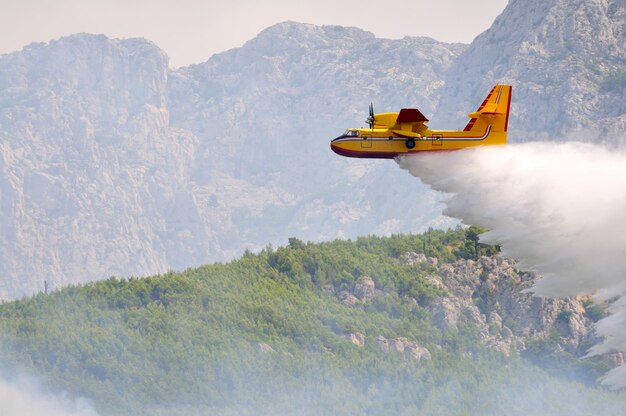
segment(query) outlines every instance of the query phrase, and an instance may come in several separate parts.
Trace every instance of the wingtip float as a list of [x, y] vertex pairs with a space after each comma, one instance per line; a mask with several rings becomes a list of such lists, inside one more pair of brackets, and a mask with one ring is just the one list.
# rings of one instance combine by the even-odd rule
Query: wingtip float
[[372, 103], [369, 108], [369, 116], [366, 121], [370, 128], [350, 128], [341, 135], [330, 142], [331, 148], [337, 154], [348, 157], [365, 158], [381, 158], [388, 159], [415, 152], [453, 150], [476, 146], [497, 145], [506, 144], [507, 131], [512, 89], [510, 85], [496, 84], [477, 110], [469, 114], [470, 120], [464, 130], [430, 130], [426, 124], [429, 120], [417, 109], [403, 109], [399, 112], [394, 112], [374, 114]]

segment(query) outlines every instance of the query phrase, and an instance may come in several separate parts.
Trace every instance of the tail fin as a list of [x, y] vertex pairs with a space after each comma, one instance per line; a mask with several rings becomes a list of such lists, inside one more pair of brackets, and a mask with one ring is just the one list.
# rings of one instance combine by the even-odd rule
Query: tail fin
[[468, 115], [471, 119], [463, 131], [484, 131], [487, 126], [491, 126], [490, 132], [495, 133], [504, 133], [504, 141], [506, 141], [506, 134], [508, 127], [508, 123], [512, 89], [511, 85], [496, 84], [480, 106], [476, 111]]

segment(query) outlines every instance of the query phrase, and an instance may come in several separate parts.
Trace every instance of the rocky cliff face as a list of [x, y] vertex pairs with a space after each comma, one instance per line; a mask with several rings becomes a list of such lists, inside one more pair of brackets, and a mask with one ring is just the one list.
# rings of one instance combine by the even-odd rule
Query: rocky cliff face
[[439, 217], [432, 192], [420, 200], [399, 198], [414, 182], [391, 163], [361, 162], [348, 163], [330, 153], [327, 142], [347, 126], [362, 125], [369, 100], [385, 108], [418, 101], [432, 113], [445, 71], [464, 46], [444, 44], [428, 39], [381, 40], [362, 30], [287, 23], [270, 28], [241, 48], [212, 57], [207, 63], [171, 72], [166, 57], [155, 45], [141, 39], [112, 40], [103, 36], [77, 35], [44, 44], [34, 44], [21, 51], [0, 57], [0, 298], [15, 297], [43, 289], [44, 278], [54, 287], [116, 275], [143, 275], [228, 258], [244, 250], [284, 241], [293, 235], [315, 240], [371, 233], [417, 231]]
[[[457, 331], [464, 325], [478, 330], [482, 343], [507, 355], [522, 353], [534, 342], [545, 341], [555, 352], [566, 351], [575, 356], [582, 356], [597, 339], [594, 333], [594, 313], [601, 313], [602, 308], [595, 304], [586, 296], [558, 299], [540, 298], [526, 292], [538, 279], [533, 273], [519, 271], [515, 267], [517, 261], [499, 257], [481, 257], [477, 260], [459, 260], [454, 263], [438, 265], [436, 259], [427, 257], [419, 253], [405, 253], [400, 260], [411, 265], [428, 262], [437, 268], [437, 272], [425, 278], [432, 284], [443, 289], [446, 294], [432, 301], [427, 307], [432, 317], [434, 325], [443, 331]], [[430, 359], [430, 351], [416, 341], [405, 338], [388, 339], [378, 334], [351, 333], [346, 335], [349, 341], [358, 346], [364, 346], [370, 342], [385, 353], [404, 353], [408, 359]], [[351, 290], [336, 291], [331, 285], [323, 288], [345, 306], [361, 308], [378, 297], [399, 295], [377, 289], [373, 277], [366, 276], [359, 279]], [[611, 353], [597, 358], [612, 367], [623, 365], [625, 357], [624, 353]], [[407, 304], [418, 306], [418, 300], [407, 298]]]
[[357, 28], [324, 27], [286, 22], [269, 28], [240, 48], [216, 55], [203, 64], [171, 71], [163, 52], [146, 40], [112, 40], [102, 36], [76, 35], [46, 44], [33, 44], [22, 51], [0, 56], [0, 299], [40, 291], [46, 278], [54, 286], [115, 275], [148, 274], [232, 257], [245, 249], [284, 242], [289, 235], [312, 240], [414, 231], [450, 223], [440, 215], [435, 196], [389, 162], [338, 159], [328, 148], [328, 141], [349, 126], [362, 126], [370, 100], [379, 112], [415, 104], [433, 121], [431, 127], [461, 127], [495, 81], [514, 84], [511, 140], [561, 138], [575, 130], [577, 139], [624, 134], [626, 106], [625, 6], [623, 0], [512, 0], [493, 27], [478, 37], [470, 47], [422, 38], [383, 40]]
[[514, 85], [509, 137], [516, 141], [568, 139], [610, 141], [622, 138], [626, 123], [626, 7], [624, 0], [511, 0], [506, 8], [489, 30], [479, 35], [455, 63], [446, 77], [446, 84], [435, 120], [446, 126], [463, 126], [467, 121], [467, 113], [476, 109], [467, 105], [477, 106], [495, 82], [508, 83]]
[[430, 277], [431, 282], [445, 288], [450, 296], [439, 299], [430, 306], [436, 324], [439, 328], [456, 330], [460, 323], [469, 323], [478, 327], [484, 342], [506, 353], [523, 350], [528, 339], [545, 339], [557, 333], [559, 337], [559, 347], [576, 353], [583, 342], [591, 337], [593, 332], [592, 321], [587, 315], [584, 303], [588, 298], [582, 297], [559, 299], [551, 299], [536, 297], [523, 291], [531, 288], [537, 277], [532, 273], [515, 271], [515, 261], [508, 259], [488, 257], [481, 257], [478, 261], [468, 260], [460, 260], [453, 264], [445, 264], [440, 267], [438, 275]]
[[45, 278], [56, 286], [116, 274], [140, 274], [165, 270], [169, 265], [165, 248], [168, 240], [162, 238], [168, 230], [167, 218], [163, 215], [178, 189], [185, 186], [194, 150], [194, 138], [187, 133], [170, 128], [166, 104], [167, 58], [158, 48], [144, 40], [110, 40], [103, 36], [77, 35], [47, 44], [35, 44], [0, 59], [0, 209], [0, 297], [17, 296], [41, 289]]
[[[427, 113], [433, 112], [444, 73], [464, 46], [445, 44], [424, 38], [407, 38], [397, 41], [377, 39], [372, 34], [355, 28], [323, 27], [288, 22], [271, 27], [240, 48], [215, 56], [205, 63], [175, 71], [170, 75], [169, 94], [172, 126], [194, 133], [199, 143], [192, 176], [194, 198], [198, 203], [204, 229], [220, 229], [220, 250], [231, 255], [243, 246], [256, 247], [269, 241], [284, 241], [289, 234], [312, 240], [357, 236], [366, 233], [384, 234], [418, 229], [438, 217], [431, 209], [434, 205], [433, 195], [422, 190], [392, 163], [385, 161], [344, 160], [329, 151], [329, 140], [350, 126], [362, 126], [370, 100], [379, 108], [398, 108], [407, 102], [421, 103]], [[401, 198], [408, 187], [424, 194], [424, 198]]]

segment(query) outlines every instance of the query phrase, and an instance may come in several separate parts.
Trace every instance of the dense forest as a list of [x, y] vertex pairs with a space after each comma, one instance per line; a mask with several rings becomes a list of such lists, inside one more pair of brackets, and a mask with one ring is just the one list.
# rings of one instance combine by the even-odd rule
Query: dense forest
[[[496, 254], [498, 248], [479, 244], [477, 229], [431, 230], [421, 235], [400, 235], [314, 244], [291, 238], [286, 247], [268, 247], [258, 253], [247, 252], [236, 261], [143, 278], [117, 278], [63, 289], [0, 305], [1, 368], [3, 375], [26, 371], [37, 375], [50, 390], [89, 399], [101, 415], [245, 415], [249, 414], [350, 415], [437, 415], [620, 414], [626, 407], [626, 394], [607, 391], [584, 379], [570, 377], [573, 371], [552, 371], [530, 356], [502, 354], [482, 344], [476, 329], [466, 324], [453, 331], [437, 329], [427, 307], [435, 298], [448, 296], [445, 290], [425, 278], [438, 272], [432, 261], [413, 264], [401, 260], [404, 253], [421, 253], [441, 264]], [[383, 352], [373, 339], [405, 338], [430, 351], [428, 358], [417, 359], [393, 351]], [[379, 295], [353, 306], [340, 301], [336, 294], [353, 289], [362, 276], [372, 277]], [[592, 381], [601, 374], [582, 361], [570, 359], [559, 362], [590, 372]], [[350, 334], [362, 334], [368, 341], [355, 343]], [[535, 352], [544, 354], [540, 344], [534, 344]]]

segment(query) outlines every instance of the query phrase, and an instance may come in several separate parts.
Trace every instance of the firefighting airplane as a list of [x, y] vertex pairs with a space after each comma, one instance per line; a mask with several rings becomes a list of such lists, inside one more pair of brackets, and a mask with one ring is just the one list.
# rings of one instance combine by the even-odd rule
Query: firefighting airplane
[[506, 139], [512, 90], [512, 86], [499, 84], [494, 86], [477, 111], [469, 114], [471, 120], [463, 130], [431, 130], [425, 125], [429, 120], [417, 109], [402, 109], [399, 113], [393, 112], [374, 114], [372, 103], [369, 108], [369, 116], [366, 121], [370, 128], [350, 128], [342, 135], [331, 141], [331, 149], [336, 153], [343, 156], [362, 158], [394, 158], [401, 155], [425, 151], [453, 150], [475, 146], [506, 144]]

